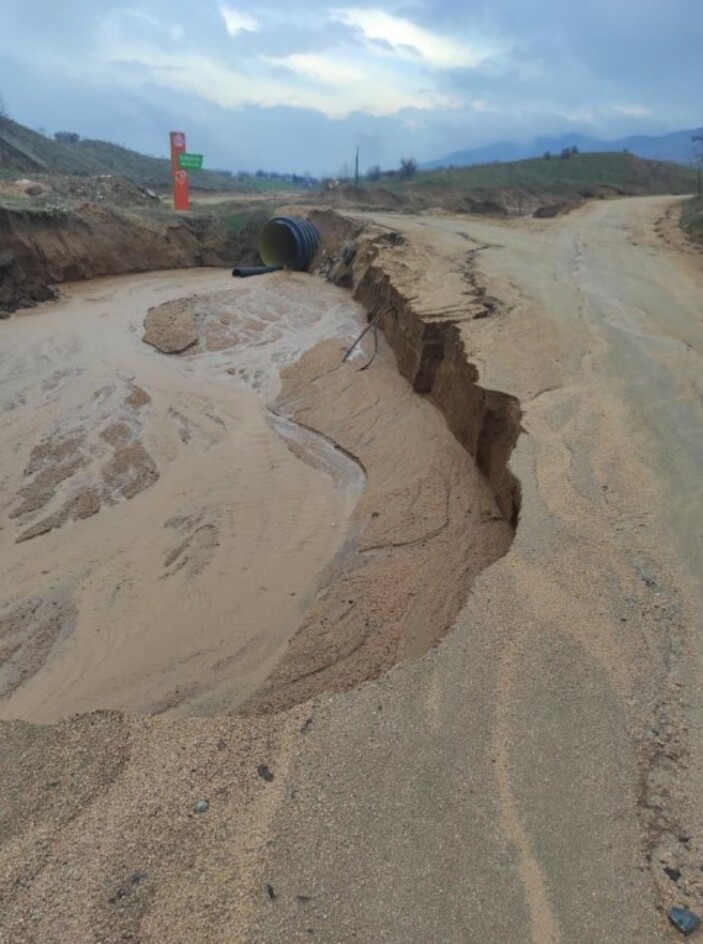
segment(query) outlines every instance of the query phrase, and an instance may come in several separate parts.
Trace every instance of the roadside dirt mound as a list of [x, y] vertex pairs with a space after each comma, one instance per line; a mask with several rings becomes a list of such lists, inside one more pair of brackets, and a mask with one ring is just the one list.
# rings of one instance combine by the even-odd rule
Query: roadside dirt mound
[[320, 196], [320, 202], [339, 209], [382, 210], [390, 211], [424, 205], [424, 201], [409, 196], [398, 194], [382, 188], [358, 187], [348, 186], [334, 190], [326, 190]]
[[58, 196], [73, 200], [107, 204], [112, 207], [122, 207], [156, 205], [160, 203], [159, 197], [152, 191], [118, 175], [105, 174], [94, 176], [56, 176], [36, 177], [37, 181]]

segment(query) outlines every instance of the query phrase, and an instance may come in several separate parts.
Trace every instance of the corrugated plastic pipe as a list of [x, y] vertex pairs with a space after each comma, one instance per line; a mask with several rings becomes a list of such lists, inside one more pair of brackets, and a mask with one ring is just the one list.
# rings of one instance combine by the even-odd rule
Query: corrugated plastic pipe
[[263, 228], [259, 236], [258, 251], [265, 266], [278, 266], [303, 272], [308, 268], [318, 249], [320, 242], [320, 234], [314, 225], [303, 217], [274, 217]]

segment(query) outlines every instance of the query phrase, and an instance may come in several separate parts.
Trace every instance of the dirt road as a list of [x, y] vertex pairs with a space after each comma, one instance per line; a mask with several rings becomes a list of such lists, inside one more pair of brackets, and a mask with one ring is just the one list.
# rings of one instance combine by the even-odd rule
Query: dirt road
[[[479, 575], [453, 629], [434, 650], [348, 692], [319, 695], [277, 715], [184, 719], [93, 714], [51, 728], [1, 724], [0, 748], [14, 763], [0, 767], [0, 792], [9, 799], [0, 822], [0, 897], [3, 903], [0, 941], [157, 942], [392, 944], [598, 944], [677, 940], [664, 909], [678, 904], [703, 914], [703, 746], [701, 606], [703, 265], [662, 238], [659, 221], [673, 201], [656, 198], [597, 203], [557, 221], [479, 222], [467, 219], [373, 215], [376, 222], [405, 237], [389, 239], [377, 266], [392, 268], [398, 290], [432, 323], [454, 320], [483, 385], [520, 399], [523, 431], [510, 464], [523, 489], [519, 528], [507, 554]], [[438, 556], [469, 547], [473, 526], [439, 546]], [[124, 398], [140, 404], [139, 377], [126, 373]], [[435, 583], [443, 577], [428, 543], [422, 562]], [[479, 491], [453, 506], [466, 521]], [[398, 447], [398, 468], [409, 467], [415, 449]], [[430, 618], [412, 624], [407, 655], [418, 656], [413, 636]], [[416, 409], [399, 395], [392, 419]], [[413, 475], [432, 481], [432, 464], [425, 459]], [[485, 506], [485, 528], [507, 526]], [[298, 382], [316, 375], [317, 360], [304, 364]], [[191, 379], [211, 384], [206, 360]], [[380, 411], [381, 446], [393, 427]], [[199, 797], [211, 803], [205, 815], [192, 812]], [[424, 513], [416, 523], [424, 542], [428, 535]], [[386, 505], [365, 506], [366, 522]]]
[[[314, 734], [292, 773], [297, 796], [284, 804], [273, 831], [270, 880], [281, 892], [262, 920], [256, 941], [309, 941], [309, 927], [324, 941], [470, 942], [517, 941], [539, 944], [677, 939], [660, 908], [675, 905], [702, 906], [703, 820], [701, 813], [701, 573], [703, 274], [700, 258], [684, 255], [662, 240], [655, 229], [672, 202], [659, 198], [594, 204], [558, 222], [481, 223], [463, 220], [373, 216], [376, 221], [405, 234], [416, 248], [417, 308], [438, 308], [433, 299], [469, 261], [504, 307], [493, 317], [461, 323], [468, 357], [480, 366], [482, 383], [520, 397], [524, 430], [511, 465], [521, 480], [523, 499], [519, 530], [510, 554], [480, 578], [453, 634], [429, 657], [318, 711]], [[302, 907], [295, 893], [311, 897]]]

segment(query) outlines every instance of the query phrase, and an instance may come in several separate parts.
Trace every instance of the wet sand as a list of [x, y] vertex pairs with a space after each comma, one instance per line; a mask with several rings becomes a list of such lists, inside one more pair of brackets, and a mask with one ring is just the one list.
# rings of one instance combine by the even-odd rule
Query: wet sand
[[344, 364], [343, 353], [364, 324], [362, 310], [342, 291], [306, 275], [284, 274], [239, 282], [222, 273], [163, 274], [100, 281], [68, 289], [64, 302], [14, 319], [7, 327], [0, 435], [11, 445], [0, 459], [3, 513], [0, 550], [8, 579], [0, 603], [0, 717], [47, 721], [99, 708], [183, 715], [280, 709], [322, 691], [349, 688], [431, 648], [451, 626], [477, 573], [506, 552], [513, 532], [498, 512], [489, 488], [436, 409], [412, 392], [383, 343], [371, 370], [358, 370], [370, 355], [360, 350]]
[[[264, 398], [250, 387], [264, 385], [271, 394], [278, 383], [275, 362], [263, 366], [256, 385], [231, 376], [241, 362], [256, 361], [250, 345], [224, 357], [166, 358], [141, 342], [142, 324], [147, 308], [172, 297], [219, 288], [234, 299], [251, 291], [222, 272], [187, 272], [103, 280], [67, 289], [65, 301], [16, 318], [3, 327], [0, 478], [2, 494], [0, 549], [4, 573], [0, 623], [4, 659], [0, 668], [0, 716], [46, 721], [100, 706], [159, 711], [193, 699], [225, 678], [229, 708], [250, 695], [270, 670], [315, 593], [321, 571], [344, 542], [350, 515], [363, 486], [363, 474], [352, 460], [330, 448], [331, 471], [294, 455], [269, 423]], [[342, 292], [321, 285], [304, 344], [330, 333], [353, 337], [361, 322], [359, 310]], [[280, 338], [276, 351], [280, 364], [296, 360], [298, 349]]]

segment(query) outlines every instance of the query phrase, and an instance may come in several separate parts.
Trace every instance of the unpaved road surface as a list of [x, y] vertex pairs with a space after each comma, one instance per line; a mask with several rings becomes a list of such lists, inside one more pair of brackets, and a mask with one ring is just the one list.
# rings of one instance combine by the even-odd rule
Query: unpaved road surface
[[[703, 340], [701, 261], [661, 239], [657, 225], [673, 201], [657, 198], [594, 204], [558, 221], [479, 222], [453, 217], [373, 216], [377, 223], [405, 236], [384, 249], [398, 287], [419, 311], [454, 320], [484, 386], [519, 398], [524, 432], [510, 462], [523, 490], [519, 528], [508, 553], [509, 537], [477, 478], [451, 505], [468, 523], [437, 528], [438, 492], [429, 486], [419, 514], [409, 511], [426, 491], [416, 484], [443, 479], [406, 444], [387, 445], [396, 420], [416, 408], [382, 386], [394, 423], [381, 408], [372, 422], [382, 430], [375, 460], [383, 481], [383, 455], [396, 455], [416, 483], [398, 505], [385, 498], [349, 511], [352, 527], [378, 528], [387, 505], [415, 530], [432, 585], [442, 578], [431, 551], [438, 536], [437, 553], [473, 588], [450, 633], [430, 653], [419, 654], [443, 633], [422, 637], [430, 616], [408, 619], [392, 640], [408, 659], [374, 681], [331, 696], [327, 685], [290, 710], [251, 717], [178, 718], [94, 713], [52, 727], [2, 724], [1, 794], [8, 799], [0, 823], [1, 942], [174, 942], [466, 944], [507, 941], [529, 944], [633, 944], [680, 939], [667, 923], [664, 909], [679, 904], [703, 912], [703, 742], [700, 557]], [[305, 357], [286, 387], [319, 428], [326, 422], [314, 386], [335, 361], [327, 341]], [[159, 397], [141, 383], [131, 348], [118, 404], [132, 432]], [[378, 402], [377, 390], [360, 388], [377, 365], [364, 373], [330, 374], [334, 401], [352, 394], [361, 410]], [[192, 376], [228, 423], [232, 402], [221, 403], [211, 385], [216, 361], [192, 359]], [[374, 439], [370, 428], [345, 427], [348, 403], [329, 425], [335, 441]], [[144, 433], [138, 437], [160, 473], [159, 481], [126, 501], [134, 508], [166, 478], [156, 440]], [[495, 563], [476, 578], [476, 510]], [[179, 389], [186, 370], [154, 352], [141, 355]], [[8, 459], [4, 482], [22, 480], [33, 440]], [[488, 317], [474, 318], [478, 284], [496, 300]], [[74, 447], [34, 455], [39, 473], [48, 454], [70, 469]], [[459, 460], [439, 438], [433, 448], [456, 471]], [[384, 534], [370, 549], [395, 549], [403, 540]], [[50, 546], [53, 531], [12, 547]], [[113, 511], [60, 526], [84, 529]], [[379, 585], [393, 603], [397, 574]], [[199, 798], [210, 800], [207, 814], [192, 812]], [[282, 692], [292, 685], [283, 659]], [[201, 273], [203, 292], [218, 288]], [[343, 656], [359, 651], [352, 639]]]
[[481, 223], [451, 218], [372, 217], [410, 239], [418, 309], [458, 308], [460, 271], [477, 266], [484, 284], [503, 304], [493, 317], [460, 322], [468, 358], [479, 365], [483, 384], [518, 396], [524, 410], [522, 435], [511, 464], [522, 484], [521, 522], [510, 554], [480, 577], [452, 635], [427, 658], [318, 711], [314, 734], [293, 773], [297, 792], [280, 813], [270, 875], [282, 896], [265, 911], [257, 942], [321, 940], [419, 942], [632, 942], [677, 939], [662, 910], [673, 905], [703, 906], [703, 846], [701, 566], [703, 410], [703, 265], [660, 239], [656, 224], [673, 202], [660, 198], [594, 204], [558, 222]]

